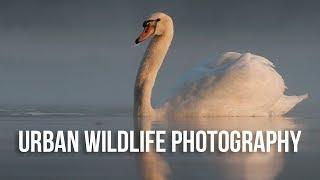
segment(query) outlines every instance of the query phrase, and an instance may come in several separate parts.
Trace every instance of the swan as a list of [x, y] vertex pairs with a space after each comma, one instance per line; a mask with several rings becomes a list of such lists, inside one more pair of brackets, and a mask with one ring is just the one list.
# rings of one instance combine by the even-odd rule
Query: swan
[[285, 114], [297, 104], [308, 97], [308, 94], [297, 96], [288, 96], [283, 94], [286, 88], [283, 78], [275, 71], [273, 63], [264, 57], [248, 53], [228, 52], [224, 54], [216, 61], [208, 61], [190, 70], [182, 81], [178, 86], [172, 96], [168, 98], [164, 104], [158, 108], [154, 109], [151, 104], [152, 90], [159, 70], [169, 48], [174, 34], [173, 18], [161, 12], [156, 12], [143, 22], [143, 31], [135, 41], [136, 45], [151, 37], [152, 38], [146, 50], [137, 73], [134, 90], [134, 115], [138, 117], [162, 117], [171, 115], [176, 116], [280, 116]]

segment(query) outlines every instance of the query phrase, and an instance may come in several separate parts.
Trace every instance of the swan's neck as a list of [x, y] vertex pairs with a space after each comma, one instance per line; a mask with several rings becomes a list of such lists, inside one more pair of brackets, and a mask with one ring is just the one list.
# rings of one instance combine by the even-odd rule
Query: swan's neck
[[140, 65], [136, 79], [134, 93], [134, 112], [136, 116], [152, 116], [154, 112], [151, 103], [152, 91], [158, 72], [168, 50], [172, 40], [173, 33], [167, 33], [160, 36], [154, 36], [149, 45], [144, 55], [144, 57]]

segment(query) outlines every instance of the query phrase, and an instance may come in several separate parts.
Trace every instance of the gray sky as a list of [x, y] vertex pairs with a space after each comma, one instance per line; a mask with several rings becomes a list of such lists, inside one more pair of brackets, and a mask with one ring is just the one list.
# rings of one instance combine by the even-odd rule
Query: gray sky
[[250, 52], [261, 55], [273, 61], [284, 78], [289, 89], [288, 94], [301, 94], [309, 91], [314, 103], [320, 100], [319, 72], [318, 68], [320, 64], [319, 52], [320, 48], [320, 14], [318, 1], [282, 1], [278, 0], [260, 1], [240, 1], [236, 0], [206, 1], [108, 1], [104, 0], [96, 1], [64, 1], [60, 0], [50, 1], [8, 1], [0, 1], [0, 104], [102, 104], [110, 106], [131, 105], [135, 75], [146, 45], [132, 48], [133, 41], [142, 29], [142, 23], [147, 16], [156, 11], [163, 11], [172, 16], [175, 24], [175, 37], [167, 58], [159, 74], [154, 91], [154, 99], [156, 103], [165, 97], [167, 91], [172, 87], [183, 72], [205, 59], [215, 58], [220, 54], [227, 51]]

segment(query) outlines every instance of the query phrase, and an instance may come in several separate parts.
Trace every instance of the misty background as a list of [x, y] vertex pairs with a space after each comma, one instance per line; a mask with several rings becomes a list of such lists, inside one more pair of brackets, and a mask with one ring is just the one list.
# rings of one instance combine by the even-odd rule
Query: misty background
[[148, 1], [112, 0], [65, 1], [59, 0], [51, 1], [47, 0], [43, 1], [16, 1], [0, 1], [0, 104], [74, 104], [114, 106], [122, 106], [131, 107], [133, 100], [133, 89], [136, 73], [147, 43], [134, 48], [132, 43], [142, 30], [142, 22], [152, 13], [158, 11], [166, 12], [174, 19], [175, 27], [175, 35], [171, 48], [161, 69], [153, 93], [153, 99], [155, 103], [161, 101], [183, 73], [200, 62], [209, 59], [216, 59], [221, 53], [229, 51], [248, 52], [264, 56], [274, 62], [278, 71], [284, 78], [288, 89], [287, 94], [294, 94], [298, 95], [308, 92], [311, 98], [302, 104], [317, 104], [320, 100], [319, 72], [320, 56], [320, 14], [318, 1], [282, 1], [278, 0], [260, 1], [232, 1], [228, 0], [210, 1]]

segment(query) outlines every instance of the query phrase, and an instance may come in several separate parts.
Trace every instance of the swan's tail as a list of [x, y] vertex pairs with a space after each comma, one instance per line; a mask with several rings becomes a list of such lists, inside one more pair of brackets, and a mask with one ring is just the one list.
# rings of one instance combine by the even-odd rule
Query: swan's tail
[[289, 111], [296, 105], [305, 99], [309, 98], [308, 97], [308, 94], [303, 94], [305, 95], [297, 96], [289, 96], [283, 95], [279, 100], [273, 107], [271, 111], [272, 115], [280, 116], [285, 114]]

